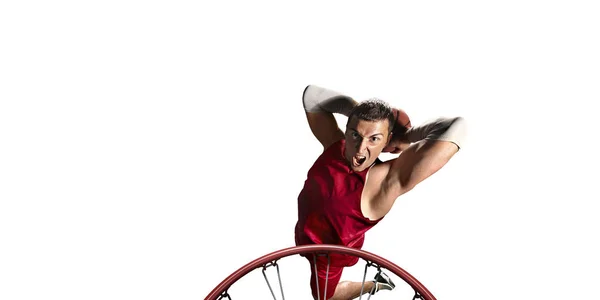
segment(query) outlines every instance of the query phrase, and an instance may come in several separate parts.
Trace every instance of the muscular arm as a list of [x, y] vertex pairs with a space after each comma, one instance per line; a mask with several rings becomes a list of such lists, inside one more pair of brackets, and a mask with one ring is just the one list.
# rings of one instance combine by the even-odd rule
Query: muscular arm
[[413, 144], [402, 152], [397, 158], [386, 162], [385, 170], [387, 171], [381, 182], [381, 187], [375, 197], [371, 199], [371, 208], [376, 216], [385, 215], [391, 208], [396, 199], [410, 190], [443, 167], [460, 149], [465, 133], [466, 125], [463, 118], [441, 118], [423, 125], [411, 128], [406, 132], [405, 139]]
[[350, 97], [337, 92], [313, 85], [308, 85], [304, 91], [302, 99], [308, 123], [312, 132], [325, 149], [340, 139], [344, 138], [344, 133], [339, 127], [334, 116], [335, 112], [343, 115], [348, 116], [351, 111], [358, 103]]

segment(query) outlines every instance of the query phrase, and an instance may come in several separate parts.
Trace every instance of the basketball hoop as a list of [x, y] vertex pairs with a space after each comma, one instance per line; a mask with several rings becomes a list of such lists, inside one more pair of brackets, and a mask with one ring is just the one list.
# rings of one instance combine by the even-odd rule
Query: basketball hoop
[[[388, 260], [372, 253], [362, 250], [336, 245], [307, 245], [285, 248], [268, 254], [254, 260], [240, 268], [227, 277], [219, 284], [206, 296], [205, 300], [210, 300], [231, 299], [228, 290], [233, 284], [250, 272], [257, 269], [262, 268], [264, 273], [265, 269], [269, 267], [276, 266], [278, 275], [282, 298], [284, 298], [284, 292], [279, 275], [279, 266], [276, 262], [282, 258], [295, 255], [311, 254], [320, 255], [328, 255], [331, 253], [335, 253], [354, 256], [365, 260], [367, 263], [365, 267], [365, 277], [368, 267], [374, 267], [378, 269], [384, 268], [397, 276], [406, 282], [415, 292], [413, 299], [436, 300], [432, 293], [422, 284], [410, 274], [395, 264]], [[269, 288], [274, 299], [276, 299], [275, 294], [270, 284], [265, 275]], [[365, 279], [363, 276], [363, 285]]]

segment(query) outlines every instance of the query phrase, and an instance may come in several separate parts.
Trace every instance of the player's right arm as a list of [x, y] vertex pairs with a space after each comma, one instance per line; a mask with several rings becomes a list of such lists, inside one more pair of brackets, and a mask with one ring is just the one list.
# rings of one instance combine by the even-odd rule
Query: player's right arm
[[310, 85], [305, 88], [302, 99], [304, 108], [309, 125], [312, 132], [322, 145], [326, 149], [334, 143], [344, 138], [344, 133], [339, 127], [333, 113], [343, 114], [347, 117], [351, 111], [358, 103], [350, 97], [334, 91], [314, 85]]
[[405, 135], [404, 139], [412, 144], [396, 158], [385, 162], [374, 172], [373, 177], [380, 178], [376, 184], [374, 196], [369, 198], [369, 214], [374, 220], [388, 213], [396, 199], [410, 190], [442, 168], [461, 148], [466, 134], [466, 122], [461, 116], [453, 118], [440, 118], [428, 123], [408, 129]]

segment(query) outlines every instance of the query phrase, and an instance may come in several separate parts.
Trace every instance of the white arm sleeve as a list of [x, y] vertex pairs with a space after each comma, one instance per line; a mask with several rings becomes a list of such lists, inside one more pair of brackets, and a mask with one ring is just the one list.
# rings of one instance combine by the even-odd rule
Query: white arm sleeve
[[457, 145], [460, 149], [463, 145], [466, 135], [466, 121], [461, 117], [456, 117], [452, 118], [438, 118], [432, 121], [424, 123], [423, 125], [413, 127], [407, 130], [405, 136], [408, 141], [412, 143], [423, 139], [448, 141]]
[[341, 93], [321, 87], [313, 85], [308, 85], [303, 94], [303, 105], [306, 112], [324, 112], [337, 113], [348, 116], [356, 104], [356, 102], [350, 97]]

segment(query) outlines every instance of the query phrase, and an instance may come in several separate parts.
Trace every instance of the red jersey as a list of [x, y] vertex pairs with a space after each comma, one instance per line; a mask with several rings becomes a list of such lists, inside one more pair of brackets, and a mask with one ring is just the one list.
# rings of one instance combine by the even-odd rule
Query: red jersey
[[[344, 157], [345, 140], [341, 139], [326, 149], [318, 158], [310, 169], [303, 188], [298, 198], [298, 219], [295, 229], [295, 239], [296, 245], [316, 244], [335, 244], [358, 249], [362, 248], [366, 232], [381, 220], [371, 221], [363, 215], [361, 209], [361, 197], [366, 177], [370, 167], [361, 172], [353, 171]], [[358, 257], [344, 257], [340, 255], [333, 255], [331, 265], [344, 266], [352, 266], [358, 261]], [[375, 163], [381, 162], [378, 158]]]

